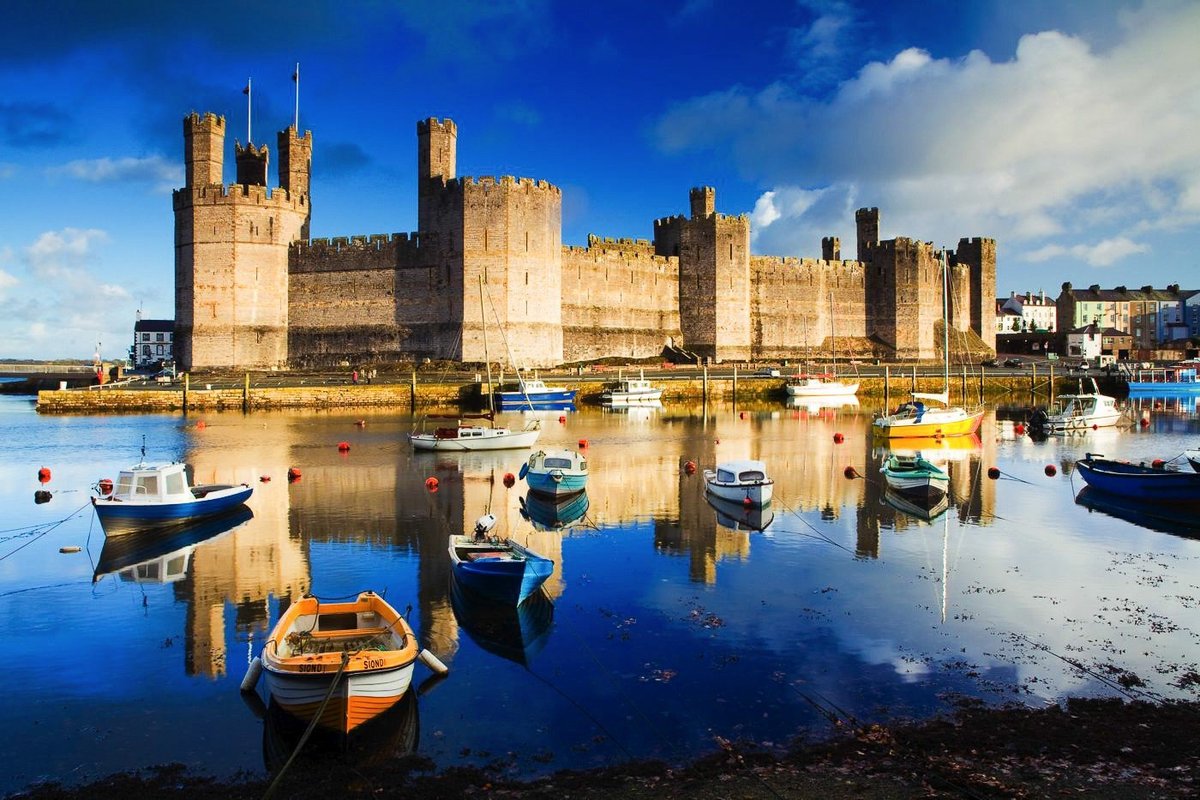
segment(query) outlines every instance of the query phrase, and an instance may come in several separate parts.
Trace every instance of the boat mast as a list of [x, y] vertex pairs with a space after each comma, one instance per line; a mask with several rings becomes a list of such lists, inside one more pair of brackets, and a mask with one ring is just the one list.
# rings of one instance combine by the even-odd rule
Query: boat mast
[[483, 284], [483, 278], [481, 274], [479, 277], [479, 290], [481, 314], [481, 322], [483, 342], [483, 349], [485, 361], [485, 367], [487, 378], [487, 391], [489, 410], [489, 421], [494, 423], [494, 416], [495, 412], [493, 391], [490, 368], [490, 360], [488, 355], [486, 327], [486, 316], [484, 303]]
[[944, 373], [943, 393], [946, 398], [946, 404], [949, 404], [948, 376], [949, 372], [948, 330], [949, 326], [948, 311], [948, 280], [945, 247], [941, 251], [941, 260], [943, 284], [943, 339]]
[[836, 337], [834, 327], [834, 316], [832, 291], [829, 294], [830, 320], [831, 342], [831, 349], [833, 354], [832, 359], [832, 367], [831, 372], [834, 378], [837, 376], [836, 359], [837, 348], [836, 343]]

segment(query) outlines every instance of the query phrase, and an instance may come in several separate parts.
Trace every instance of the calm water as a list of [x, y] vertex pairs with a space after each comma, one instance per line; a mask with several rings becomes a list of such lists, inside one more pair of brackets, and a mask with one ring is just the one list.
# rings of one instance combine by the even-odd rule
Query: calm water
[[[527, 452], [454, 456], [412, 453], [402, 437], [413, 425], [407, 418], [372, 412], [180, 416], [39, 417], [25, 398], [0, 397], [0, 651], [10, 692], [0, 711], [0, 794], [49, 778], [76, 783], [125, 769], [175, 761], [211, 775], [266, 772], [284, 759], [298, 731], [262, 705], [264, 687], [247, 703], [237, 687], [286, 600], [308, 592], [331, 599], [375, 588], [409, 615], [424, 644], [451, 667], [441, 682], [418, 664], [416, 698], [380, 721], [358, 756], [368, 760], [414, 750], [440, 765], [495, 764], [523, 776], [650, 756], [677, 762], [715, 748], [715, 736], [781, 745], [795, 735], [824, 736], [833, 716], [863, 721], [931, 716], [959, 696], [1042, 705], [1072, 694], [1118, 695], [1121, 677], [1142, 697], [1195, 699], [1199, 688], [1184, 677], [1200, 670], [1200, 540], [1178, 533], [1195, 520], [1145, 519], [1079, 505], [1071, 465], [1087, 451], [1134, 459], [1170, 458], [1198, 444], [1195, 402], [1150, 410], [1150, 425], [1035, 443], [988, 415], [980, 442], [934, 452], [952, 471], [950, 511], [926, 523], [884, 504], [869, 434], [870, 409], [745, 408], [600, 411], [545, 415], [541, 446], [589, 447], [591, 474], [586, 508], [562, 509], [564, 530], [539, 530], [522, 513], [523, 483], [505, 489], [503, 474], [516, 473]], [[149, 459], [188, 461], [198, 482], [251, 482], [251, 516], [174, 541], [109, 548], [88, 504], [90, 485], [137, 460], [144, 437]], [[502, 530], [557, 561], [546, 599], [515, 614], [464, 605], [452, 590], [444, 540], [490, 510]], [[775, 503], [763, 519], [733, 520], [707, 505], [699, 474], [688, 476], [680, 465], [748, 457], [765, 459], [776, 480]], [[36, 480], [43, 465], [53, 472], [45, 488]], [[42, 487], [54, 493], [48, 503], [33, 502]], [[533, 504], [535, 520], [555, 512]], [[847, 465], [868, 479], [845, 479]]]

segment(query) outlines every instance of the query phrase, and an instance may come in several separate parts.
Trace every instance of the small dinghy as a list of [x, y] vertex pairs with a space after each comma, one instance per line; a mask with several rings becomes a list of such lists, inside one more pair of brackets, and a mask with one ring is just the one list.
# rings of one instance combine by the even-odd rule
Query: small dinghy
[[554, 562], [522, 546], [510, 539], [501, 540], [490, 533], [496, 522], [494, 515], [487, 514], [477, 520], [474, 535], [452, 535], [448, 544], [454, 577], [465, 590], [508, 604], [518, 605], [542, 586], [552, 573]]

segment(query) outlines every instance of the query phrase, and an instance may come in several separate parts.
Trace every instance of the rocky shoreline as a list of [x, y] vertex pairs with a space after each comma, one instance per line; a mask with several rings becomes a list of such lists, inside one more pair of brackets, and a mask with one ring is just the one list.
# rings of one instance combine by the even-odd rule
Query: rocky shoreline
[[1195, 796], [1200, 789], [1200, 704], [1193, 701], [1157, 703], [1111, 699], [1075, 699], [1039, 710], [1018, 706], [991, 708], [974, 701], [963, 702], [953, 716], [926, 721], [841, 729], [827, 742], [797, 742], [780, 755], [738, 742], [714, 740], [714, 753], [678, 769], [656, 762], [640, 762], [581, 772], [563, 771], [542, 779], [521, 782], [504, 779], [501, 763], [494, 769], [450, 769], [438, 772], [428, 760], [415, 756], [364, 767], [333, 757], [297, 760], [273, 788], [269, 780], [243, 777], [223, 781], [189, 774], [176, 764], [112, 776], [85, 786], [40, 785], [10, 796], [33, 800], [126, 800], [137, 797], [237, 800], [247, 798], [421, 798], [501, 797], [526, 799], [645, 800], [668, 798], [743, 798], [747, 800], [934, 797], [993, 798], [1085, 797], [1090, 798], [1178, 798]]

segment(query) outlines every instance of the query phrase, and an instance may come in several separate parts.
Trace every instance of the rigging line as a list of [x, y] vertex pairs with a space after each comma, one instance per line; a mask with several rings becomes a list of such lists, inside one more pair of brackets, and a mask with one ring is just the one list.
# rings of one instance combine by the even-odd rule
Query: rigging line
[[1026, 641], [1036, 649], [1043, 651], [1061, 660], [1084, 673], [1098, 680], [1110, 688], [1132, 699], [1146, 698], [1158, 703], [1165, 703], [1165, 698], [1157, 693], [1147, 690], [1142, 690], [1131, 687], [1126, 687], [1070, 658], [1062, 655], [1052, 650], [1046, 645], [1034, 641], [1023, 634], [1013, 633], [1014, 637]]
[[[835, 546], [849, 553], [857, 559], [859, 556], [851, 550], [840, 543], [835, 541], [815, 528], [807, 519], [803, 517], [799, 511], [791, 507], [785, 502], [781, 500], [780, 504], [784, 509], [792, 514], [799, 519], [812, 530], [815, 537]], [[792, 531], [797, 535], [808, 535]]]
[[90, 501], [74, 511], [66, 517], [58, 521], [48, 525], [46, 529], [10, 552], [0, 556], [0, 561], [4, 560], [37, 541], [72, 518], [90, 503]]

